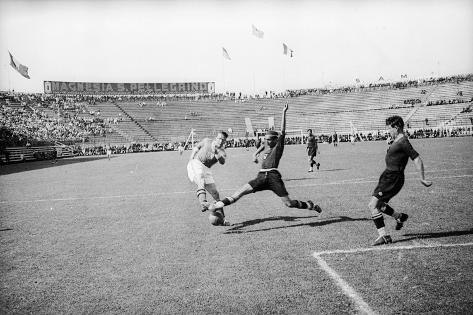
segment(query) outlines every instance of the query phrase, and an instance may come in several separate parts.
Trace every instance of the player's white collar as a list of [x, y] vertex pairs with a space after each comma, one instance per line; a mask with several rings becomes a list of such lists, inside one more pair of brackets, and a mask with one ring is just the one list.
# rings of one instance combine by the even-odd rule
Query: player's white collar
[[398, 141], [405, 136], [404, 135], [403, 133], [399, 133], [393, 141], [392, 143], [394, 143]]

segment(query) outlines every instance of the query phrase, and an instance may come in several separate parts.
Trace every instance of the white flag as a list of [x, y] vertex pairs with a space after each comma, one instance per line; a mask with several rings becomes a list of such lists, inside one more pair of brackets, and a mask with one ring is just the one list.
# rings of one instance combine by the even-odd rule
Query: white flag
[[264, 32], [260, 30], [253, 25], [252, 26], [252, 34], [257, 37], [262, 39], [264, 36]]
[[283, 54], [286, 55], [290, 55], [288, 56], [293, 57], [293, 50], [288, 47], [284, 42], [283, 45]]
[[227, 59], [227, 60], [231, 60], [231, 59], [227, 51], [224, 47], [222, 47], [222, 51], [223, 57]]

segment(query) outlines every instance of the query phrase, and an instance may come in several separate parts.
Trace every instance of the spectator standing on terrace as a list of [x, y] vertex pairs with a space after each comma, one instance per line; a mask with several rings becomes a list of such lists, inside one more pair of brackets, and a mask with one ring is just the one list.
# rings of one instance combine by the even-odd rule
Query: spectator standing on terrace
[[332, 136], [332, 140], [334, 147], [338, 146], [338, 136], [336, 132], [334, 130], [334, 134]]
[[321, 163], [317, 163], [314, 159], [319, 152], [318, 147], [317, 139], [316, 138], [312, 133], [312, 129], [308, 129], [307, 132], [308, 132], [307, 137], [307, 145], [306, 149], [308, 156], [308, 160], [309, 168], [308, 172], [313, 172], [313, 166], [316, 165], [318, 171], [320, 164]]
[[286, 113], [288, 109], [287, 102], [283, 110], [281, 125], [281, 133], [280, 135], [275, 131], [270, 130], [266, 132], [265, 139], [265, 143], [261, 145], [253, 155], [254, 162], [258, 164], [258, 155], [262, 155], [262, 167], [255, 178], [251, 180], [236, 191], [233, 195], [215, 203], [209, 207], [210, 210], [224, 207], [234, 203], [243, 196], [258, 191], [271, 190], [276, 194], [287, 207], [301, 209], [314, 210], [320, 213], [322, 211], [320, 207], [309, 200], [306, 202], [298, 200], [294, 200], [290, 198], [280, 174], [277, 168], [283, 153], [284, 148], [286, 121]]
[[400, 230], [405, 222], [408, 218], [408, 214], [396, 212], [388, 203], [390, 199], [399, 193], [403, 186], [405, 178], [403, 174], [409, 158], [413, 160], [420, 176], [420, 182], [427, 187], [431, 186], [433, 182], [425, 180], [423, 162], [419, 154], [411, 145], [403, 130], [404, 126], [403, 119], [399, 116], [392, 116], [385, 120], [387, 127], [392, 139], [385, 158], [386, 168], [379, 178], [379, 182], [373, 193], [369, 206], [374, 223], [378, 231], [379, 236], [373, 244], [373, 246], [392, 243], [391, 237], [385, 233], [385, 228], [383, 214], [391, 216], [396, 220], [395, 230]]
[[[220, 131], [214, 140], [209, 138], [205, 138], [193, 147], [187, 167], [188, 177], [190, 181], [197, 185], [197, 195], [203, 212], [209, 209], [209, 205], [207, 198], [206, 191], [209, 192], [216, 202], [221, 200], [210, 168], [218, 162], [223, 165], [226, 160], [225, 145], [228, 135], [225, 131]], [[213, 209], [212, 212], [220, 212], [220, 216], [224, 217], [223, 209]], [[221, 225], [231, 225], [225, 219]]]

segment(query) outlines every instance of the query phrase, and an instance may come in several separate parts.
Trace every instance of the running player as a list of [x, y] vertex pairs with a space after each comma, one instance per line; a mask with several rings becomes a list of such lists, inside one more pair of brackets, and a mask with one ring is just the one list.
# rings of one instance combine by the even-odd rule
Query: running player
[[307, 137], [307, 148], [306, 148], [308, 156], [308, 160], [309, 168], [308, 172], [313, 172], [313, 165], [316, 165], [318, 171], [320, 164], [321, 163], [317, 163], [314, 159], [319, 152], [318, 147], [317, 139], [316, 138], [312, 133], [312, 129], [308, 129], [307, 132], [308, 132]]
[[275, 131], [268, 131], [265, 136], [265, 143], [261, 145], [253, 155], [254, 162], [258, 164], [258, 157], [262, 155], [262, 167], [255, 178], [251, 180], [236, 191], [233, 195], [211, 205], [208, 209], [219, 209], [234, 203], [243, 196], [257, 191], [270, 190], [280, 197], [283, 203], [288, 207], [301, 209], [314, 210], [320, 213], [322, 211], [320, 207], [309, 200], [307, 202], [296, 200], [292, 200], [289, 195], [282, 180], [281, 175], [277, 169], [283, 153], [284, 147], [286, 119], [286, 113], [288, 109], [287, 102], [283, 110], [281, 125], [281, 136]]
[[414, 162], [415, 166], [419, 173], [420, 177], [420, 182], [427, 187], [431, 186], [433, 182], [425, 180], [423, 162], [419, 155], [411, 145], [407, 137], [403, 133], [404, 124], [403, 119], [399, 116], [393, 116], [386, 119], [386, 124], [389, 132], [393, 140], [389, 147], [385, 158], [386, 168], [379, 178], [379, 182], [373, 193], [369, 205], [374, 223], [378, 231], [379, 236], [373, 244], [373, 246], [392, 243], [391, 237], [385, 233], [385, 228], [383, 214], [391, 216], [396, 220], [395, 230], [400, 230], [405, 222], [408, 218], [407, 214], [397, 212], [387, 204], [393, 196], [399, 193], [404, 183], [404, 170], [410, 157]]
[[338, 136], [335, 130], [334, 133], [332, 136], [332, 140], [334, 147], [338, 146]]
[[[216, 202], [220, 200], [220, 198], [210, 168], [218, 162], [223, 165], [226, 159], [226, 154], [224, 148], [228, 134], [224, 131], [220, 131], [214, 140], [207, 138], [204, 139], [193, 148], [187, 167], [188, 176], [191, 182], [195, 183], [197, 186], [197, 196], [201, 205], [201, 212], [208, 210], [209, 204], [207, 200], [206, 191], [209, 192]], [[224, 218], [223, 209], [214, 209], [211, 211], [220, 212], [222, 217]], [[222, 225], [230, 225], [225, 219]]]
[[110, 161], [112, 153], [111, 147], [109, 143], [106, 147], [106, 154], [109, 161]]

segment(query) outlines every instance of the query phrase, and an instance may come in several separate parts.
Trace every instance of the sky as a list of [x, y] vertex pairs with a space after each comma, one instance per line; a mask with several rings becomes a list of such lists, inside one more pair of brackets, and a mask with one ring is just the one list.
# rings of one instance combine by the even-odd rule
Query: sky
[[[402, 73], [413, 79], [473, 73], [473, 0], [335, 0], [213, 1], [172, 1], [40, 0], [0, 0], [0, 91], [11, 90], [26, 92], [43, 92], [43, 81], [129, 83], [215, 82], [216, 92], [232, 91], [254, 94], [269, 90], [279, 92], [288, 89], [320, 88], [356, 84], [357, 77], [363, 84], [377, 82], [381, 76], [387, 81], [398, 81]], [[29, 67], [30, 80], [24, 78], [11, 67], [8, 51], [21, 63]], [[252, 35], [252, 24], [265, 33], [262, 39]], [[283, 42], [294, 51], [292, 58], [283, 54]], [[228, 51], [231, 61], [223, 57], [222, 46]]]

